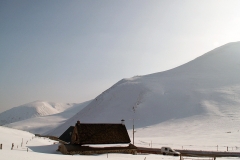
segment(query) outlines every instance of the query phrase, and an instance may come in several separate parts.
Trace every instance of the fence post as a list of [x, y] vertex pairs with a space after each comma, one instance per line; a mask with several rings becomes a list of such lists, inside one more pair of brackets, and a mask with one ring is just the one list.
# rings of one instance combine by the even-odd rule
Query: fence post
[[0, 144], [0, 149], [2, 149], [2, 144]]
[[13, 150], [14, 144], [15, 143], [12, 143], [12, 147], [11, 150]]

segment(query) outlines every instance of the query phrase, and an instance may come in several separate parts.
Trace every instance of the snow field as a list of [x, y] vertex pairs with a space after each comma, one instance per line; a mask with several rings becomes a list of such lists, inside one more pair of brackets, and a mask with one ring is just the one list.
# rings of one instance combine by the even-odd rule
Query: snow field
[[[58, 144], [53, 144], [57, 142], [47, 139], [49, 138], [38, 137], [34, 137], [34, 135], [30, 133], [23, 131], [2, 127], [0, 127], [0, 134], [1, 132], [0, 140], [0, 144], [3, 143], [3, 148], [0, 152], [0, 159], [3, 160], [32, 160], [32, 159], [36, 160], [40, 160], [44, 159], [49, 160], [56, 160], [54, 159], [63, 160], [70, 160], [68, 159], [77, 160], [81, 159], [86, 160], [142, 160], [160, 160], [158, 159], [167, 160], [179, 160], [179, 157], [168, 156], [148, 154], [135, 155], [125, 154], [108, 154], [85, 156], [87, 155], [63, 155], [56, 151]], [[142, 143], [142, 145], [146, 147], [146, 143], [151, 141], [152, 137], [144, 137], [146, 138], [137, 139], [137, 141]], [[216, 158], [222, 160], [236, 160], [240, 158]], [[14, 148], [15, 149], [11, 150], [11, 144], [14, 140]], [[22, 140], [23, 137], [23, 145], [24, 146], [20, 147]], [[156, 147], [155, 144], [153, 144], [153, 147]], [[17, 149], [16, 145], [19, 145]], [[28, 142], [26, 145], [26, 140]], [[27, 150], [28, 147], [28, 152]]]

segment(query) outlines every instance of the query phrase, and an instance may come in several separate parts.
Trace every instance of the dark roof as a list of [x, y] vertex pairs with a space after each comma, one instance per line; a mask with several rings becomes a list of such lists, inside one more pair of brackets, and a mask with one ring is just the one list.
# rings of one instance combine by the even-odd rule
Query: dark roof
[[61, 140], [65, 142], [70, 143], [71, 141], [71, 137], [74, 127], [75, 126], [71, 126], [58, 138]]
[[83, 124], [81, 123], [80, 125], [76, 125], [77, 127], [78, 132], [79, 136], [79, 144], [112, 144], [125, 143], [129, 143], [131, 142], [126, 128], [125, 125], [121, 124]]

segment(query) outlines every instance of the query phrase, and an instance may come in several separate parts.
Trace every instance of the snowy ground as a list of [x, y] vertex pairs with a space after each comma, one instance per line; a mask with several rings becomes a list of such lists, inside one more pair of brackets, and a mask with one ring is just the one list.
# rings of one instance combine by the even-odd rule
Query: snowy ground
[[[218, 146], [218, 151], [226, 151], [228, 146], [229, 151], [236, 151], [240, 152], [240, 123], [239, 119], [234, 119], [226, 117], [212, 116], [193, 116], [189, 118], [181, 119], [176, 119], [170, 120], [160, 124], [143, 128], [136, 129], [135, 135], [137, 140], [137, 143], [141, 141], [147, 145], [152, 141], [153, 147], [157, 147], [165, 145], [169, 145], [176, 149], [192, 149], [207, 150], [216, 151]], [[129, 133], [131, 137], [132, 133]]]
[[[3, 160], [15, 159], [22, 160], [34, 159], [36, 160], [49, 159], [47, 160], [56, 159], [60, 160], [75, 159], [98, 160], [112, 159], [141, 160], [157, 160], [161, 159], [168, 160], [176, 160], [180, 158], [178, 157], [168, 156], [148, 154], [140, 155], [116, 154], [106, 154], [89, 156], [77, 155], [63, 155], [56, 151], [58, 145], [56, 141], [50, 140], [46, 138], [42, 138], [36, 137], [31, 133], [4, 127], [0, 127], [0, 134], [1, 132], [0, 140], [0, 144], [3, 144], [3, 148], [0, 152], [0, 159]], [[184, 135], [180, 135], [173, 140], [171, 136], [168, 140], [166, 137], [157, 137], [150, 134], [147, 136], [143, 134], [141, 136], [141, 130], [136, 136], [135, 144], [139, 146], [151, 147], [158, 148], [162, 146], [168, 146], [175, 147], [182, 145], [184, 149], [192, 147], [187, 145], [193, 141], [190, 142], [179, 139], [178, 138]], [[213, 150], [217, 148], [212, 148], [206, 145], [202, 146], [203, 142], [199, 141], [200, 142], [193, 147]], [[231, 159], [235, 160], [240, 158], [218, 158], [216, 159], [224, 160]], [[12, 143], [14, 143], [14, 147], [12, 151], [11, 149]], [[145, 128], [150, 131], [155, 128]], [[215, 140], [218, 140], [218, 137], [211, 137]], [[197, 137], [194, 141], [198, 142]], [[23, 145], [21, 146], [22, 141], [23, 141]], [[240, 135], [238, 132], [238, 138]], [[176, 141], [177, 138], [180, 141]], [[221, 141], [218, 142], [221, 143]]]

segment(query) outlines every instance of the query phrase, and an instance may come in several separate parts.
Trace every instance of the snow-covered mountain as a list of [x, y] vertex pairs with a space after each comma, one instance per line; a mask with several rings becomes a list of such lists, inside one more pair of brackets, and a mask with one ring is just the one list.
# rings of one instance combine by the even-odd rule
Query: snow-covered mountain
[[81, 103], [71, 104], [71, 106], [60, 113], [44, 116], [42, 116], [31, 118], [25, 120], [19, 121], [12, 123], [4, 125], [4, 126], [17, 129], [27, 131], [36, 134], [42, 134], [53, 128], [55, 128], [73, 116], [77, 113], [82, 109], [88, 105], [91, 101], [92, 100]]
[[0, 114], [0, 125], [3, 125], [19, 121], [35, 117], [37, 117], [55, 114], [60, 113], [67, 109], [72, 107], [75, 104], [73, 103], [57, 103], [42, 101], [35, 101], [30, 103], [29, 103], [16, 107], [10, 109], [1, 113]]
[[[215, 49], [192, 61], [176, 68], [163, 72], [142, 76], [137, 76], [132, 78], [124, 79], [120, 81], [94, 99], [90, 104], [74, 116], [58, 127], [46, 133], [46, 134], [58, 136], [62, 134], [70, 125], [74, 125], [78, 119], [84, 123], [119, 123], [121, 119], [125, 119], [127, 127], [131, 128], [134, 119], [135, 128], [143, 128], [156, 125], [160, 125], [164, 122], [172, 121], [177, 122], [182, 120], [189, 121], [208, 119], [205, 126], [209, 127], [212, 125], [206, 125], [211, 123], [213, 119], [219, 119], [220, 125], [225, 121], [229, 124], [239, 124], [240, 120], [240, 60], [240, 41], [234, 43], [230, 43]], [[232, 126], [233, 128], [238, 126]]]

